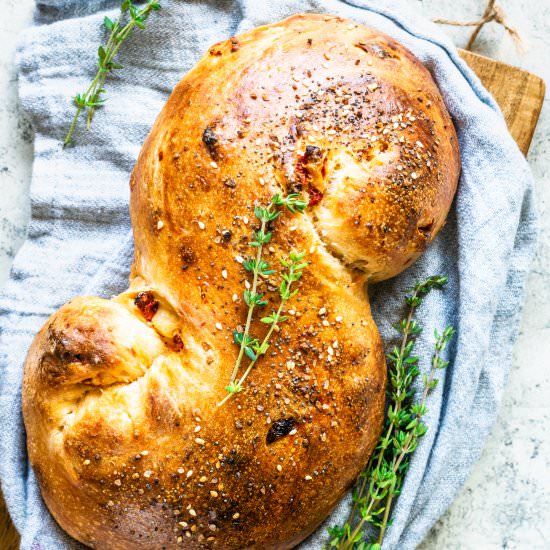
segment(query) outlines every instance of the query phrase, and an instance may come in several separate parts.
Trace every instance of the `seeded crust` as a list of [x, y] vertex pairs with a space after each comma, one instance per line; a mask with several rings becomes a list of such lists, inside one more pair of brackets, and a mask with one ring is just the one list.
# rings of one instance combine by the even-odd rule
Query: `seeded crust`
[[[406, 48], [379, 32], [338, 17], [308, 14], [256, 29], [213, 46], [176, 87], [145, 142], [131, 178], [131, 212], [136, 250], [129, 290], [110, 300], [88, 297], [74, 298], [50, 318], [32, 343], [24, 369], [23, 404], [29, 455], [47, 506], [62, 528], [87, 546], [104, 549], [217, 548], [289, 549], [309, 535], [341, 498], [367, 461], [382, 428], [386, 375], [383, 348], [370, 311], [364, 284], [394, 276], [415, 260], [441, 228], [455, 192], [459, 173], [459, 152], [454, 128], [438, 91], [427, 70]], [[231, 330], [243, 324], [247, 309], [241, 297], [246, 275], [241, 265], [255, 222], [252, 206], [256, 201], [266, 204], [275, 192], [301, 191], [311, 202], [304, 216], [285, 214], [278, 219], [266, 259], [274, 263], [291, 249], [306, 251], [310, 264], [288, 309], [290, 319], [273, 339], [269, 354], [258, 362], [243, 391], [219, 409], [236, 355]], [[263, 291], [277, 304], [276, 283], [263, 282]], [[255, 319], [251, 330], [260, 336], [266, 328]]]

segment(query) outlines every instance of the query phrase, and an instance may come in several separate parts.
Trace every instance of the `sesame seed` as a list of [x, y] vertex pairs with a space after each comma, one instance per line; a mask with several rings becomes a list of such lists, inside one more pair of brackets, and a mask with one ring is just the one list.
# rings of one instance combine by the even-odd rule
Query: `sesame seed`
[[182, 474], [183, 474], [185, 470], [182, 468], [178, 468], [177, 473], [181, 475]]
[[240, 264], [242, 264], [244, 262], [244, 258], [241, 256], [239, 255], [235, 257], [235, 260]]
[[143, 475], [145, 478], [149, 478], [151, 476], [153, 472], [149, 470], [146, 470], [143, 474]]
[[205, 444], [205, 440], [201, 438], [195, 438], [195, 442], [200, 445], [204, 445]]
[[212, 490], [211, 492], [210, 490], [210, 495], [215, 498], [217, 498], [219, 495], [217, 491]]
[[322, 325], [326, 327], [330, 326], [330, 325], [329, 321], [325, 319], [324, 321], [323, 319]]
[[197, 515], [195, 510], [191, 508], [190, 510], [189, 508], [189, 513], [192, 517], [196, 517]]
[[228, 275], [227, 270], [223, 269], [221, 273], [223, 278], [226, 279], [228, 278]]
[[234, 519], [238, 519], [240, 516], [241, 515], [237, 512], [238, 513], [234, 513], [232, 517]]
[[259, 180], [260, 185], [264, 186], [265, 185], [265, 181], [263, 177], [260, 177]]
[[138, 454], [141, 454], [143, 456], [147, 456], [149, 453], [149, 451], [145, 450], [146, 451], [142, 451]]
[[177, 524], [184, 529], [187, 529], [188, 527], [188, 523], [184, 521], [180, 522]]
[[189, 478], [193, 475], [193, 471], [191, 470], [189, 470], [186, 475], [187, 478]]
[[319, 309], [318, 315], [321, 316], [326, 314], [327, 313], [327, 309], [324, 307], [323, 307]]
[[121, 486], [122, 483], [120, 479], [118, 479], [114, 481], [114, 484], [117, 486]]
[[157, 229], [159, 230], [163, 228], [164, 224], [165, 223], [161, 220], [160, 219], [157, 223]]
[[221, 331], [222, 329], [223, 331], [223, 327], [221, 323], [220, 322], [216, 322], [215, 326], [216, 328], [217, 329]]
[[337, 316], [335, 319], [335, 321], [340, 323], [341, 321], [342, 323], [343, 317], [341, 316]]
[[296, 428], [292, 429], [289, 433], [289, 435], [295, 435], [297, 433], [297, 429]]
[[232, 297], [232, 301], [235, 302], [238, 300], [238, 296], [237, 294], [233, 294]]
[[202, 476], [199, 480], [199, 482], [203, 483], [207, 481], [207, 477], [206, 476]]
[[205, 224], [201, 221], [199, 221], [197, 222], [200, 229], [203, 230], [205, 229]]
[[279, 463], [277, 466], [278, 467], [276, 467], [279, 472], [283, 471], [282, 470], [282, 467]]
[[418, 176], [416, 172], [412, 172], [411, 174], [411, 178], [413, 179], [417, 179], [418, 177]]
[[210, 166], [213, 168], [217, 169], [218, 167], [217, 163], [215, 161], [211, 161], [213, 162], [210, 162]]
[[304, 479], [307, 481], [308, 481], [312, 480], [312, 476], [308, 475], [306, 475]]
[[197, 426], [194, 428], [194, 432], [196, 433], [200, 431], [201, 430], [201, 426]]
[[90, 464], [92, 462], [88, 459], [87, 459], [82, 463], [86, 466]]
[[247, 216], [243, 216], [242, 219], [244, 224], [248, 226], [249, 220]]

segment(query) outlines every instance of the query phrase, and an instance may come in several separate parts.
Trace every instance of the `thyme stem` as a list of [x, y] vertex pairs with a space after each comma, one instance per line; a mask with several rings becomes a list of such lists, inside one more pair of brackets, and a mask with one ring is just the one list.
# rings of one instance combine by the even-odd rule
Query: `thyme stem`
[[[446, 284], [447, 277], [431, 277], [416, 284], [411, 295], [406, 298], [408, 313], [396, 327], [402, 335], [401, 344], [389, 353], [389, 385], [388, 392], [390, 403], [382, 436], [361, 477], [362, 481], [353, 496], [352, 510], [345, 524], [328, 529], [331, 536], [329, 546], [341, 550], [380, 550], [389, 521], [393, 502], [400, 491], [409, 463], [409, 458], [416, 448], [419, 440], [428, 430], [421, 420], [427, 411], [426, 403], [429, 392], [437, 386], [436, 369], [444, 368], [449, 364], [441, 360], [441, 355], [454, 333], [453, 327], [447, 327], [441, 335], [435, 332], [435, 351], [432, 357], [430, 372], [422, 376], [423, 390], [419, 401], [412, 402], [413, 391], [412, 384], [419, 373], [418, 358], [412, 355], [415, 339], [422, 331], [413, 316], [425, 296], [434, 288], [440, 288]], [[379, 529], [378, 534], [370, 543], [364, 541], [369, 526]]]
[[[245, 337], [242, 340], [240, 346], [239, 353], [230, 378], [230, 384], [234, 383], [245, 352], [247, 336], [249, 335], [252, 318], [256, 303], [253, 301], [250, 305], [248, 311], [244, 332]], [[255, 264], [256, 266], [253, 271], [253, 279], [251, 291], [253, 295], [256, 295], [259, 271], [258, 267], [262, 256], [263, 244], [260, 244], [257, 248], [256, 259]], [[262, 219], [260, 232], [265, 235], [266, 222]]]
[[[93, 119], [96, 109], [103, 104], [105, 100], [101, 98], [101, 94], [105, 92], [103, 88], [107, 74], [116, 69], [121, 69], [122, 65], [115, 63], [114, 59], [122, 44], [130, 34], [134, 27], [145, 28], [145, 22], [150, 13], [160, 9], [160, 0], [150, 0], [141, 8], [136, 7], [131, 0], [125, 0], [121, 3], [120, 14], [116, 21], [112, 21], [106, 16], [104, 20], [104, 26], [110, 32], [107, 44], [98, 48], [98, 70], [87, 90], [82, 94], [77, 94], [72, 98], [77, 108], [66, 136], [63, 142], [63, 148], [73, 143], [72, 138], [79, 117], [83, 110], [87, 109], [86, 127], [89, 128]], [[129, 13], [130, 21], [121, 29], [122, 19], [126, 13]]]
[[[246, 270], [252, 272], [252, 284], [249, 290], [245, 289], [243, 296], [248, 309], [245, 324], [243, 331], [234, 330], [233, 335], [234, 341], [239, 347], [239, 351], [231, 373], [229, 384], [226, 388], [228, 394], [217, 405], [222, 406], [232, 395], [241, 391], [245, 380], [260, 357], [266, 353], [272, 333], [278, 327], [280, 322], [287, 320], [282, 314], [283, 306], [297, 291], [291, 291], [292, 283], [298, 281], [302, 275], [302, 270], [307, 264], [302, 261], [304, 253], [291, 252], [288, 259], [279, 259], [288, 272], [281, 275], [282, 280], [279, 290], [281, 301], [278, 308], [272, 315], [262, 318], [261, 322], [272, 325], [261, 342], [250, 334], [253, 317], [256, 306], [264, 306], [268, 304], [263, 293], [258, 292], [259, 276], [268, 277], [276, 272], [262, 257], [264, 245], [271, 243], [272, 231], [268, 231], [268, 224], [275, 221], [281, 214], [283, 206], [292, 213], [303, 213], [308, 203], [296, 194], [289, 194], [286, 198], [276, 193], [266, 207], [256, 206], [254, 210], [255, 216], [261, 221], [259, 230], [254, 232], [253, 239], [248, 245], [256, 248], [256, 253], [254, 258], [246, 260], [243, 265]], [[239, 380], [238, 375], [245, 355], [251, 360]]]

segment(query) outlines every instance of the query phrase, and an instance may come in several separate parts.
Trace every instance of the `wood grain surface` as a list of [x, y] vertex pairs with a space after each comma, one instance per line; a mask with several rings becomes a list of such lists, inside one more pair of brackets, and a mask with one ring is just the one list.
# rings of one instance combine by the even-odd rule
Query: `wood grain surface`
[[537, 76], [519, 68], [464, 50], [458, 50], [461, 56], [475, 72], [489, 92], [493, 95], [500, 107], [506, 120], [508, 128], [522, 152], [526, 155], [528, 151], [542, 107], [545, 93], [545, 85], [543, 80]]
[[[545, 91], [545, 86], [543, 80], [535, 75], [526, 71], [465, 50], [459, 50], [461, 56], [476, 73], [486, 88], [495, 98], [501, 108], [511, 134], [524, 154], [527, 154], [542, 107]], [[17, 550], [19, 546], [19, 537], [11, 522], [0, 491], [0, 550]]]

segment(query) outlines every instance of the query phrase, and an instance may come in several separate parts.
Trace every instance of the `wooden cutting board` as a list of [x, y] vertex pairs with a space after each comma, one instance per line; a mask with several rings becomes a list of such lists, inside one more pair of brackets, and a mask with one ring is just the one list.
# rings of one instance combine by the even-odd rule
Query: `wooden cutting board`
[[[502, 110], [510, 132], [518, 144], [523, 153], [527, 154], [535, 129], [543, 103], [545, 88], [543, 80], [535, 75], [526, 71], [486, 57], [463, 50], [459, 50], [461, 56], [476, 73], [489, 92], [492, 93]], [[0, 492], [0, 550], [17, 550], [19, 546], [19, 538], [11, 522]]]
[[519, 68], [464, 50], [458, 50], [461, 56], [478, 76], [488, 91], [493, 95], [500, 107], [506, 120], [509, 131], [522, 151], [526, 156], [528, 151], [542, 107], [545, 93], [545, 83], [540, 77]]

